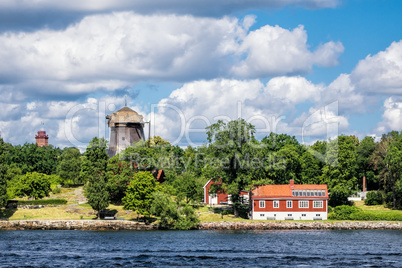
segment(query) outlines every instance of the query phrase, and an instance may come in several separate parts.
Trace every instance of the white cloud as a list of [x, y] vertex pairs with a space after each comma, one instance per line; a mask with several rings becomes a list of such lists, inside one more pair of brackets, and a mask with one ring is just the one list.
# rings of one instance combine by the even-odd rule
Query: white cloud
[[383, 121], [378, 124], [377, 133], [382, 134], [386, 133], [393, 130], [397, 131], [401, 131], [402, 129], [402, 98], [390, 97], [384, 101], [384, 106]]
[[[328, 132], [328, 120], [345, 130], [348, 126], [348, 121], [346, 117], [338, 115], [338, 110], [330, 109], [325, 110], [326, 115], [324, 120], [320, 114], [312, 119], [316, 120], [308, 126], [304, 126], [309, 116], [316, 114], [317, 108], [310, 108], [309, 112], [298, 115], [295, 105], [304, 103], [311, 106], [318, 106], [321, 100], [320, 94], [326, 87], [322, 85], [315, 85], [302, 77], [279, 77], [271, 79], [265, 86], [258, 80], [217, 79], [205, 81], [198, 81], [185, 84], [180, 88], [172, 92], [168, 98], [161, 100], [158, 111], [151, 116], [154, 128], [154, 134], [164, 137], [172, 142], [205, 142], [205, 127], [219, 120], [228, 121], [243, 118], [256, 126], [259, 139], [271, 132], [286, 133], [293, 135], [322, 136]], [[297, 118], [293, 120], [295, 112]]]
[[[232, 17], [226, 17], [219, 19], [171, 15], [155, 15], [147, 16], [135, 14], [131, 12], [121, 12], [107, 15], [98, 15], [90, 16], [64, 30], [42, 30], [30, 33], [7, 33], [0, 35], [0, 81], [12, 80], [13, 89], [27, 94], [58, 95], [77, 95], [100, 91], [111, 91], [129, 86], [140, 81], [188, 81], [238, 75], [245, 78], [256, 77], [266, 77], [275, 75], [305, 73], [309, 71], [314, 64], [328, 66], [336, 62], [337, 55], [343, 50], [342, 44], [330, 42], [318, 48], [316, 52], [311, 52], [307, 45], [307, 33], [301, 26], [291, 31], [278, 27], [265, 26], [250, 33], [248, 29], [254, 21], [254, 17], [248, 16], [242, 21]], [[247, 56], [245, 60], [241, 60], [243, 56]]]
[[367, 93], [390, 94], [402, 94], [402, 40], [398, 42], [394, 42], [384, 51], [382, 51], [372, 56], [368, 55], [364, 60], [361, 60], [351, 74], [351, 82], [357, 87], [360, 92]]
[[237, 53], [244, 53], [247, 57], [237, 65], [232, 67], [232, 73], [241, 77], [264, 77], [272, 75], [305, 73], [310, 72], [314, 63], [323, 66], [332, 66], [337, 64], [337, 59], [339, 55], [344, 49], [341, 43], [330, 42], [320, 46], [315, 52], [311, 52], [308, 48], [307, 41], [307, 34], [302, 25], [290, 31], [277, 26], [272, 26], [266, 25], [257, 30], [251, 32], [245, 37], [238, 50]]

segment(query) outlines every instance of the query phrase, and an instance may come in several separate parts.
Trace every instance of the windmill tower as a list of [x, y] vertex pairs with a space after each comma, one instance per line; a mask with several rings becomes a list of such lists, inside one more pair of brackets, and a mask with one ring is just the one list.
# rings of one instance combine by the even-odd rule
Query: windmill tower
[[127, 107], [123, 107], [123, 108], [116, 112], [110, 115], [106, 116], [108, 126], [111, 130], [109, 147], [108, 156], [112, 157], [132, 144], [132, 143], [137, 142], [140, 140], [144, 140], [144, 133], [143, 126], [144, 128], [143, 116], [139, 115], [138, 113]]

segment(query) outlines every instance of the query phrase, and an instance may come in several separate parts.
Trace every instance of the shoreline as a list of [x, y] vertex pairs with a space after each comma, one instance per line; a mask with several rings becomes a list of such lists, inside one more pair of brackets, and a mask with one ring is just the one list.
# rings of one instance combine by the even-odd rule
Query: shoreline
[[[200, 223], [198, 230], [402, 230], [402, 222], [371, 221], [339, 222], [296, 222], [288, 221], [266, 222], [206, 222]], [[120, 220], [19, 220], [17, 221], [0, 221], [0, 230], [95, 230], [155, 230], [159, 230], [158, 226], [153, 224], [147, 225], [143, 223]]]

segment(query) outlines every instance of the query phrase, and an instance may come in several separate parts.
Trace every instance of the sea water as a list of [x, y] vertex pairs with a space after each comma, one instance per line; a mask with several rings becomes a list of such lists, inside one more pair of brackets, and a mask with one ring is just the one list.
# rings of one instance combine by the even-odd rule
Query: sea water
[[0, 231], [0, 267], [279, 267], [402, 267], [402, 231], [392, 230], [314, 231], [298, 231], [289, 231]]

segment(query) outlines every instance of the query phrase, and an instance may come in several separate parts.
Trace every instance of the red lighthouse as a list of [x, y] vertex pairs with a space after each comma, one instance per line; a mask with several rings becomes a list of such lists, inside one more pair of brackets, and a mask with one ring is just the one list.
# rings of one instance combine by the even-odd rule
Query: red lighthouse
[[44, 146], [48, 146], [48, 135], [46, 135], [46, 131], [38, 131], [38, 133], [39, 134], [35, 135], [36, 143], [39, 147]]

